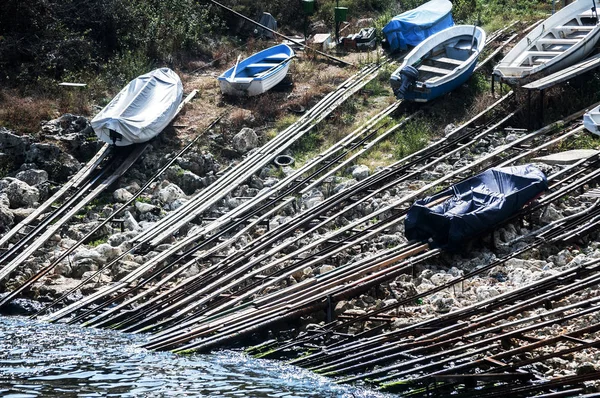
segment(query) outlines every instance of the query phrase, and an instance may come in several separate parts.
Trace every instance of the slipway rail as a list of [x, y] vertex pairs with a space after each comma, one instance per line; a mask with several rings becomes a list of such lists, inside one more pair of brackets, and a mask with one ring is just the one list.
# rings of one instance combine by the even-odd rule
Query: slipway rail
[[[138, 236], [132, 241], [135, 245], [130, 252], [157, 245], [165, 238], [175, 233], [183, 226], [209, 209], [270, 162], [295, 142], [314, 128], [340, 105], [376, 77], [382, 64], [367, 66], [341, 84], [324, 98], [302, 117], [258, 150], [252, 153], [234, 167], [225, 172], [220, 178], [185, 204], [160, 221], [157, 227]], [[124, 287], [154, 269], [154, 263], [144, 265], [114, 285], [101, 290], [70, 307], [65, 308], [52, 315], [52, 319], [61, 317], [72, 310], [84, 307], [91, 303]], [[208, 233], [221, 229], [224, 221], [235, 221], [238, 213], [225, 215], [226, 220], [211, 224], [200, 232], [200, 236], [193, 236], [182, 241], [169, 250], [161, 253], [154, 261], [164, 260], [177, 254], [193, 241]], [[340, 143], [331, 153], [326, 154], [328, 159], [316, 160], [312, 166], [318, 166], [322, 161], [325, 165], [327, 160], [335, 162], [339, 151], [347, 152], [352, 146], [352, 141]], [[236, 211], [242, 214], [261, 202], [266, 197], [251, 200]], [[398, 104], [393, 104], [379, 117], [382, 118], [394, 111]], [[114, 264], [128, 253], [125, 253], [110, 264]], [[371, 135], [373, 131], [369, 130], [365, 136]], [[364, 127], [358, 134], [365, 134]], [[365, 126], [368, 130], [376, 126]], [[293, 182], [288, 179], [286, 183]]]
[[95, 156], [84, 166], [65, 184], [54, 194], [36, 209], [27, 217], [16, 225], [0, 239], [0, 247], [8, 246], [18, 236], [24, 236], [10, 247], [6, 248], [4, 252], [0, 255], [0, 265], [3, 264], [21, 250], [31, 239], [35, 238], [38, 231], [42, 231], [45, 227], [44, 223], [49, 223], [59, 215], [60, 208], [56, 209], [51, 215], [42, 216], [53, 208], [56, 202], [62, 201], [67, 197], [69, 193], [82, 189], [83, 184], [87, 181], [109, 154], [111, 149], [108, 144], [104, 144]]
[[[104, 145], [98, 154], [94, 156], [82, 170], [51, 198], [42, 205], [43, 209], [23, 225], [17, 225], [8, 235], [7, 241], [23, 228], [35, 220], [40, 214], [57, 200], [63, 199], [66, 201], [58, 209], [44, 219], [30, 232], [3, 255], [1, 260], [4, 265], [0, 271], [0, 280], [7, 278], [17, 268], [39, 249], [63, 226], [85, 206], [115, 182], [138, 160], [150, 144], [146, 143], [134, 145], [128, 154], [116, 155], [109, 159], [96, 176], [91, 178], [92, 173], [108, 155], [109, 145]], [[11, 292], [0, 301], [0, 306], [3, 306], [59, 264], [59, 260], [50, 265], [45, 267]], [[194, 90], [181, 103], [176, 110], [174, 119], [186, 104], [198, 93]], [[117, 213], [115, 213], [86, 235], [84, 239], [89, 238], [104, 225], [113, 219]], [[68, 200], [65, 194], [74, 187], [78, 189]], [[66, 252], [70, 252], [86, 240], [82, 240]], [[104, 177], [105, 172], [110, 175]]]
[[[249, 257], [263, 250], [268, 250], [272, 248], [273, 244], [291, 233], [297, 228], [315, 219], [322, 225], [326, 225], [327, 221], [318, 220], [333, 209], [332, 205], [329, 201], [306, 213], [299, 215], [294, 222], [284, 226], [286, 236], [280, 228], [270, 231], [261, 240], [254, 243], [244, 251], [233, 257], [225, 259], [214, 266], [207, 268], [199, 276], [184, 282], [179, 291], [170, 292], [169, 301], [181, 306], [185, 303], [176, 299], [185, 298], [186, 303], [192, 300], [187, 290], [199, 289], [203, 284], [206, 289], [206, 284], [215, 281], [214, 276], [220, 275], [232, 277], [241, 274], [247, 266], [240, 269], [240, 264], [246, 263]], [[480, 115], [459, 128], [435, 146], [425, 149], [411, 156], [405, 161], [400, 161], [397, 165], [386, 172], [387, 176], [375, 175], [367, 181], [359, 183], [365, 193], [369, 189], [374, 189], [378, 183], [382, 185], [396, 174], [404, 174], [417, 164], [429, 162], [432, 167], [436, 162], [430, 162], [434, 154], [441, 155], [444, 151], [444, 145], [450, 145], [456, 147], [462, 139], [469, 135], [476, 135], [484, 129], [485, 123], [475, 128], [469, 127], [479, 123], [487, 117], [494, 121], [498, 122], [498, 117], [491, 118], [489, 113], [512, 98], [512, 94], [508, 94]], [[335, 198], [332, 204], [336, 206], [344, 203], [354, 194], [344, 192]], [[99, 310], [105, 303], [95, 308], [75, 319], [75, 322], [91, 315]], [[52, 315], [50, 319], [55, 320], [59, 317], [68, 314], [68, 309]], [[200, 258], [196, 257], [182, 267], [186, 268], [204, 257], [204, 252]], [[318, 157], [314, 161], [325, 158], [331, 149]], [[117, 306], [110, 310], [110, 315], [123, 307]], [[78, 303], [70, 307], [78, 309], [83, 307], [82, 303]], [[154, 267], [159, 265], [158, 260], [146, 265]], [[160, 298], [144, 304], [147, 308]], [[167, 264], [163, 269], [172, 269], [173, 264]], [[109, 314], [103, 314], [93, 321], [97, 321]], [[222, 242], [226, 245], [231, 245], [233, 240]], [[150, 317], [142, 316], [145, 322], [149, 321]], [[144, 312], [140, 307], [137, 317]], [[303, 193], [308, 190], [310, 186], [299, 192]], [[355, 138], [351, 135], [347, 141], [351, 141]], [[142, 294], [135, 299], [139, 299], [147, 294]], [[437, 162], [444, 160], [442, 156]], [[232, 218], [228, 213], [225, 217]], [[111, 293], [118, 290], [111, 289]], [[334, 162], [331, 166], [337, 166]], [[93, 303], [92, 299], [87, 303]], [[367, 125], [377, 123], [371, 122]], [[141, 284], [137, 282], [136, 287]], [[388, 112], [384, 111], [384, 115]], [[172, 273], [180, 272], [180, 270]], [[131, 281], [135, 279], [127, 279]], [[197, 297], [197, 293], [193, 295]]]
[[[198, 312], [196, 316], [169, 329], [163, 330], [152, 339], [147, 347], [155, 349], [174, 349], [178, 351], [193, 350], [203, 351], [225, 344], [230, 344], [245, 335], [257, 332], [284, 319], [289, 321], [292, 316], [298, 317], [324, 307], [326, 298], [335, 294], [337, 290], [345, 288], [335, 275], [339, 270], [331, 271], [333, 282], [320, 288], [315, 288], [314, 283], [319, 283], [319, 277], [309, 279], [258, 299], [247, 301], [242, 299], [252, 297], [275, 281], [281, 282], [285, 278], [303, 267], [322, 263], [323, 259], [340, 249], [336, 248], [325, 255], [322, 251], [308, 257], [291, 269], [287, 267], [284, 274], [278, 274], [254, 289], [242, 294], [236, 293], [234, 298], [230, 297], [225, 303], [203, 312]], [[354, 294], [398, 275], [388, 263], [384, 262], [356, 273], [351, 273], [351, 278], [355, 280], [355, 288], [347, 288]], [[349, 240], [344, 248], [355, 245], [362, 238], [378, 233], [403, 220], [394, 215], [364, 230], [365, 234], [358, 240]], [[424, 192], [428, 189], [476, 166], [492, 160], [502, 153], [506, 153], [507, 147], [490, 155], [447, 176], [423, 188]], [[514, 149], [520, 144], [531, 140], [540, 134], [539, 130], [513, 143]], [[404, 202], [415, 198], [419, 193], [393, 203], [380, 211], [385, 211]], [[574, 134], [573, 128], [555, 139], [566, 139]], [[261, 273], [279, 263], [280, 259], [265, 266]], [[320, 240], [303, 248], [309, 250], [320, 243]], [[333, 239], [331, 233], [322, 240]], [[378, 267], [382, 268], [381, 275], [377, 275]], [[406, 265], [402, 264], [402, 272], [406, 272]], [[334, 301], [338, 301], [342, 297], [334, 297]], [[414, 251], [416, 247], [411, 247], [407, 250]], [[370, 214], [367, 219], [378, 215]], [[184, 344], [192, 340], [196, 341], [189, 344]], [[351, 268], [353, 264], [343, 268]], [[309, 307], [312, 311], [304, 311]], [[400, 254], [398, 260], [403, 259]]]

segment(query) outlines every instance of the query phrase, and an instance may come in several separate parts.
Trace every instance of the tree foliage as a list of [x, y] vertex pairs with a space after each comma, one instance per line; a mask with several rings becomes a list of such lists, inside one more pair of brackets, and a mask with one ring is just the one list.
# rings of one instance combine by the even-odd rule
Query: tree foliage
[[207, 33], [221, 30], [223, 26], [216, 12], [210, 7], [192, 0], [3, 0], [0, 12], [0, 81], [30, 82], [43, 77], [59, 79], [69, 73], [84, 70], [98, 70], [111, 59], [121, 59], [132, 54], [145, 58], [149, 63], [153, 61], [165, 63], [177, 61], [185, 54], [198, 54], [202, 49], [202, 38]]

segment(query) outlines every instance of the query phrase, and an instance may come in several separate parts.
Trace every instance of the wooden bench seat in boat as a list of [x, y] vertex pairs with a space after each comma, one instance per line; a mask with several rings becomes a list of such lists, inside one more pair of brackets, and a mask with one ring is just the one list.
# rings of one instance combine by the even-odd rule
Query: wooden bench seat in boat
[[440, 75], [446, 75], [451, 73], [453, 71], [450, 69], [446, 69], [425, 65], [421, 65], [416, 68], [420, 71], [432, 73]]
[[439, 57], [435, 57], [429, 58], [433, 61], [449, 64], [457, 66], [459, 66], [465, 61], [462, 61], [446, 57], [442, 56], [437, 56]]

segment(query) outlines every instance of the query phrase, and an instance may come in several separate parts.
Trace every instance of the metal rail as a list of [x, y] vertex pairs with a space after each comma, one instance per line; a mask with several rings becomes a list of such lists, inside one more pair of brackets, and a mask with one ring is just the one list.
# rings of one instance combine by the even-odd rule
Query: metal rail
[[[447, 138], [441, 141], [450, 142], [455, 146], [458, 142], [458, 141], [465, 138], [464, 127], [458, 129], [452, 134]], [[195, 293], [192, 295], [186, 293], [185, 302], [180, 300], [176, 297], [170, 297], [167, 299], [171, 302], [177, 300], [178, 307], [187, 302], [191, 301], [195, 296], [196, 298], [200, 294], [198, 290], [194, 289]], [[151, 319], [145, 316], [143, 321], [147, 322]], [[429, 151], [421, 151], [424, 153], [429, 153], [433, 152], [430, 147]], [[509, 99], [511, 96], [509, 93], [503, 100]], [[437, 162], [430, 162], [430, 166], [434, 165]], [[281, 238], [281, 234], [277, 234], [277, 239]], [[215, 271], [219, 269], [219, 264], [215, 267]], [[501, 101], [496, 102], [495, 106], [503, 102]], [[231, 264], [230, 268], [233, 267], [237, 267], [235, 264]], [[300, 217], [306, 218], [306, 214], [305, 214]], [[469, 123], [473, 123], [476, 121], [473, 120]], [[425, 162], [422, 158], [420, 162]], [[265, 244], [270, 245], [270, 242]], [[135, 316], [140, 317], [140, 314]], [[482, 114], [486, 114], [483, 111]], [[481, 131], [476, 129], [475, 131]], [[95, 319], [96, 321], [99, 319]]]
[[[164, 218], [160, 223], [158, 227], [137, 237], [135, 241], [135, 245], [129, 252], [140, 249], [156, 236], [161, 235], [155, 243], [159, 242], [182, 225], [208, 209], [230, 192], [238, 185], [270, 162], [275, 156], [283, 151], [296, 140], [313, 128], [337, 107], [376, 76], [380, 65], [373, 65], [365, 68], [345, 81], [333, 92], [329, 94], [324, 98], [300, 119], [278, 135], [260, 150], [252, 154], [210, 186], [184, 205]], [[142, 276], [152, 268], [151, 266], [138, 269], [113, 286], [103, 289], [79, 302], [52, 315], [50, 320], [56, 320], [70, 313], [86, 306], [115, 291]], [[174, 255], [190, 242], [185, 241], [168, 251], [160, 254], [160, 258], [167, 258]], [[114, 264], [128, 253], [124, 254], [112, 262]]]

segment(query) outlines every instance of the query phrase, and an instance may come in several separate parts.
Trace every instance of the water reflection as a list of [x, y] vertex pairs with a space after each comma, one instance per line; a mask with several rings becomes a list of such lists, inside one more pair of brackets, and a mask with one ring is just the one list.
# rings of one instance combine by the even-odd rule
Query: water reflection
[[143, 342], [143, 337], [110, 331], [51, 324], [19, 318], [0, 317], [0, 396], [18, 398], [49, 396], [58, 397], [276, 397], [284, 398], [303, 397], [382, 397], [386, 395], [351, 387], [336, 385], [329, 380], [298, 368], [289, 366], [279, 361], [255, 360], [237, 352], [224, 351], [208, 355], [194, 355], [184, 356], [163, 352], [149, 352], [137, 346]]

